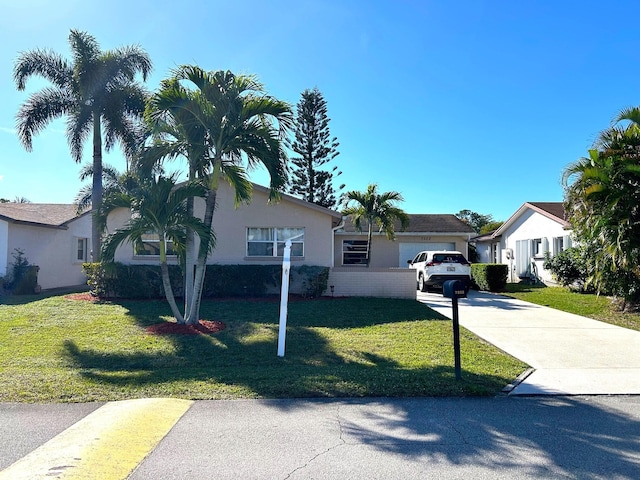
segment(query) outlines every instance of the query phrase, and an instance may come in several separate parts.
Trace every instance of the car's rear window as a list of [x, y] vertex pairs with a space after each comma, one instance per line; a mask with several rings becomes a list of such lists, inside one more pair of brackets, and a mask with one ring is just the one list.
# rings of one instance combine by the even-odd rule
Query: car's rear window
[[449, 254], [434, 254], [433, 259], [434, 262], [445, 263], [460, 263], [462, 264], [467, 262], [463, 255]]

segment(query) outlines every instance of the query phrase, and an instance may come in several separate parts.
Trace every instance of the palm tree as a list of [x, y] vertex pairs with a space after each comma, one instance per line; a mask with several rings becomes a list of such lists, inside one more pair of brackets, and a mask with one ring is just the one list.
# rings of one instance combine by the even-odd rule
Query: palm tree
[[[123, 183], [124, 175], [111, 165], [104, 164], [102, 170], [102, 178], [103, 198], [118, 192], [124, 193]], [[84, 185], [77, 194], [74, 200], [79, 214], [91, 207], [92, 193], [92, 185]], [[87, 163], [82, 166], [79, 176], [80, 180], [83, 181], [93, 176], [93, 164]]]
[[[164, 171], [157, 165], [152, 166], [151, 170], [147, 170], [138, 172], [135, 168], [124, 173], [119, 172], [116, 168], [105, 163], [102, 170], [103, 184], [103, 198], [118, 193], [126, 193], [131, 192], [137, 187], [138, 181], [138, 177], [147, 178], [151, 176], [163, 175]], [[74, 200], [77, 207], [77, 213], [79, 214], [90, 208], [92, 203], [92, 185], [84, 185], [79, 191]], [[93, 164], [87, 163], [82, 166], [79, 176], [79, 180], [83, 181], [93, 176]], [[138, 164], [132, 165], [137, 168]]]
[[[247, 202], [251, 197], [251, 184], [248, 178], [248, 171], [262, 164], [270, 174], [270, 200], [276, 200], [287, 179], [284, 143], [293, 121], [291, 107], [286, 103], [265, 95], [263, 87], [254, 76], [236, 75], [228, 71], [207, 72], [196, 66], [182, 66], [174, 72], [173, 78], [165, 84], [168, 88], [152, 99], [154, 110], [147, 115], [149, 120], [167, 119], [166, 114], [170, 112], [175, 133], [174, 142], [182, 139], [194, 141], [182, 150], [189, 160], [191, 174], [199, 176], [206, 185], [204, 224], [210, 229], [212, 225], [218, 187], [221, 180], [227, 181], [234, 188], [236, 203]], [[190, 300], [186, 300], [185, 322], [197, 323], [208, 254], [210, 249], [206, 241], [201, 241], [197, 257], [193, 290]], [[192, 88], [183, 87], [184, 83]]]
[[563, 184], [565, 188], [565, 205], [575, 236], [590, 253], [585, 259], [589, 275], [588, 281], [599, 290], [619, 295], [627, 302], [637, 300], [640, 296], [640, 126], [633, 121], [625, 126], [615, 125], [601, 133], [593, 149], [589, 151], [589, 157], [582, 158], [567, 167], [563, 174]]
[[[175, 78], [162, 80], [160, 90], [150, 98], [146, 108], [145, 115], [153, 143], [146, 148], [137, 163], [142, 172], [157, 167], [163, 159], [185, 158], [188, 162], [188, 180], [193, 181], [199, 178], [205, 178], [208, 164], [207, 151], [208, 153], [206, 129], [196, 114], [200, 109], [198, 92], [187, 89]], [[196, 257], [194, 232], [187, 228], [185, 270], [185, 312], [189, 312], [193, 294]], [[187, 200], [187, 213], [193, 215], [194, 210], [194, 198]], [[197, 311], [195, 316], [199, 318]]]
[[79, 163], [82, 158], [82, 149], [88, 137], [92, 134], [93, 152], [92, 210], [94, 219], [92, 223], [92, 244], [94, 261], [98, 261], [100, 252], [100, 233], [97, 227], [97, 213], [102, 202], [102, 160], [103, 138], [106, 151], [110, 150], [118, 140], [128, 156], [132, 155], [140, 141], [136, 122], [144, 109], [145, 91], [134, 81], [136, 73], [141, 73], [144, 81], [151, 70], [151, 62], [147, 54], [139, 47], [129, 46], [103, 52], [94, 37], [84, 32], [71, 30], [69, 41], [73, 57], [72, 63], [52, 51], [39, 49], [21, 54], [15, 64], [13, 74], [18, 90], [24, 90], [29, 76], [38, 75], [51, 82], [52, 86], [33, 93], [21, 107], [17, 115], [17, 131], [20, 139], [27, 151], [32, 151], [32, 138], [54, 119], [67, 116], [67, 138], [73, 159]]
[[165, 296], [178, 323], [184, 323], [185, 321], [177, 306], [170, 281], [167, 260], [166, 244], [170, 240], [178, 252], [183, 253], [186, 236], [186, 227], [197, 234], [203, 242], [212, 245], [214, 240], [211, 236], [211, 231], [201, 221], [187, 212], [186, 204], [189, 198], [206, 196], [206, 189], [196, 181], [177, 186], [175, 176], [166, 177], [160, 176], [140, 181], [134, 195], [120, 192], [106, 196], [100, 214], [101, 226], [105, 223], [110, 212], [117, 208], [130, 208], [132, 213], [131, 219], [126, 225], [108, 236], [105, 240], [102, 253], [103, 261], [113, 261], [117, 247], [128, 239], [135, 247], [141, 245], [144, 235], [155, 234], [159, 240], [159, 257]]
[[395, 231], [394, 222], [399, 221], [403, 231], [409, 224], [409, 216], [394, 204], [404, 201], [402, 195], [398, 192], [392, 191], [379, 194], [377, 184], [369, 184], [366, 192], [356, 191], [348, 191], [345, 196], [347, 204], [342, 213], [345, 216], [350, 216], [356, 229], [361, 232], [365, 222], [368, 228], [367, 245], [367, 267], [370, 267], [372, 233], [374, 224], [379, 227], [379, 232], [384, 232], [389, 240], [395, 240]]

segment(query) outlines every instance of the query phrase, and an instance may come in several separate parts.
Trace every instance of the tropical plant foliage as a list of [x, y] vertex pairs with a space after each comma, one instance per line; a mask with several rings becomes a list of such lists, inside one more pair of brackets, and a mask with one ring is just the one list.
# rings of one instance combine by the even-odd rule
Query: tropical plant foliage
[[378, 185], [370, 184], [365, 192], [357, 191], [350, 191], [346, 193], [347, 205], [342, 211], [343, 215], [351, 217], [354, 226], [360, 233], [365, 225], [367, 229], [367, 254], [366, 265], [370, 267], [371, 257], [371, 247], [373, 228], [374, 224], [378, 227], [378, 231], [384, 233], [389, 240], [395, 239], [395, 222], [399, 220], [401, 229], [404, 230], [409, 224], [409, 216], [400, 208], [395, 205], [404, 199], [399, 192], [394, 191], [378, 193]]
[[188, 214], [186, 207], [187, 199], [206, 196], [206, 191], [200, 183], [187, 183], [177, 187], [175, 177], [167, 177], [159, 176], [158, 178], [142, 179], [135, 190], [129, 193], [113, 193], [105, 198], [101, 211], [101, 221], [105, 223], [109, 213], [117, 208], [129, 208], [132, 214], [128, 223], [108, 236], [103, 246], [103, 261], [113, 261], [117, 247], [125, 241], [131, 242], [134, 246], [141, 247], [144, 237], [150, 234], [156, 235], [159, 241], [159, 255], [164, 291], [173, 313], [179, 324], [185, 321], [176, 304], [169, 276], [166, 247], [168, 240], [172, 243], [177, 254], [183, 254], [186, 240], [186, 227], [196, 233], [204, 244], [212, 247], [211, 230], [206, 228], [202, 221]]
[[[342, 173], [335, 166], [331, 169], [324, 169], [339, 153], [337, 149], [339, 145], [336, 137], [331, 137], [329, 127], [329, 118], [327, 114], [327, 105], [322, 93], [317, 89], [303, 91], [302, 97], [297, 106], [297, 113], [295, 121], [295, 139], [291, 147], [298, 156], [292, 157], [291, 161], [293, 165], [289, 191], [309, 202], [328, 208], [333, 208], [337, 205], [336, 192], [333, 185], [333, 179]], [[339, 185], [338, 190], [342, 189], [345, 185]]]
[[640, 109], [632, 108], [620, 113], [614, 126], [602, 132], [588, 157], [582, 158], [567, 168], [563, 175], [566, 209], [577, 240], [584, 245], [588, 253], [585, 257], [586, 267], [589, 274], [588, 280], [598, 291], [611, 293], [624, 299], [625, 304], [637, 302], [640, 298]]
[[550, 252], [545, 252], [545, 258], [543, 268], [551, 272], [553, 276], [562, 286], [574, 288], [580, 291], [587, 290], [587, 280], [589, 276], [586, 263], [587, 255], [587, 250], [585, 245], [571, 247], [551, 257]]
[[[142, 157], [143, 165], [182, 156], [188, 160], [190, 180], [198, 180], [205, 189], [205, 212], [202, 220], [205, 228], [211, 230], [220, 180], [226, 181], [234, 188], [236, 203], [249, 202], [251, 195], [252, 185], [248, 177], [248, 171], [260, 165], [264, 166], [270, 175], [270, 199], [277, 200], [287, 180], [286, 166], [285, 139], [292, 125], [291, 107], [287, 104], [265, 94], [263, 87], [254, 76], [234, 74], [228, 71], [206, 71], [196, 66], [187, 65], [177, 69], [170, 78], [163, 82], [160, 91], [151, 98], [145, 116], [150, 125], [154, 140]], [[186, 323], [198, 323], [199, 311], [202, 296], [207, 257], [211, 248], [207, 238], [201, 236], [198, 251], [191, 232], [187, 228], [186, 247], [186, 261], [185, 312], [183, 318]], [[194, 211], [188, 203], [188, 214]]]
[[[144, 80], [151, 70], [151, 62], [147, 54], [139, 47], [130, 46], [102, 52], [95, 38], [85, 32], [71, 30], [69, 41], [73, 58], [72, 62], [49, 50], [38, 49], [20, 54], [15, 64], [13, 75], [18, 90], [25, 90], [27, 78], [36, 75], [48, 80], [52, 85], [30, 95], [17, 113], [17, 130], [19, 138], [29, 152], [32, 148], [32, 138], [54, 119], [67, 117], [67, 138], [73, 159], [77, 162], [82, 161], [82, 151], [87, 139], [92, 135], [93, 159], [92, 211], [96, 215], [102, 202], [102, 146], [108, 151], [119, 141], [128, 157], [134, 156], [139, 143], [138, 120], [144, 109], [145, 91], [135, 80], [136, 74], [141, 73]], [[96, 258], [100, 251], [100, 237], [97, 220], [94, 220], [92, 231], [93, 253]]]

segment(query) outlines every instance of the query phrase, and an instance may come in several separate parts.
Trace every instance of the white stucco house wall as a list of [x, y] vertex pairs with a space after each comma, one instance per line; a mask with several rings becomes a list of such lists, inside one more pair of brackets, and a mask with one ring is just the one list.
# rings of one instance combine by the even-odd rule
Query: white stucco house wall
[[91, 218], [90, 211], [77, 216], [75, 204], [0, 203], [0, 276], [4, 276], [11, 271], [16, 249], [22, 251], [30, 264], [39, 266], [38, 283], [42, 289], [46, 289], [86, 285], [86, 277], [82, 271], [82, 263], [90, 261], [91, 231]]
[[515, 282], [534, 278], [546, 283], [554, 283], [551, 273], [543, 268], [545, 251], [553, 256], [571, 246], [571, 229], [569, 224], [565, 219], [565, 212], [562, 202], [526, 202], [500, 227], [492, 233], [476, 237], [470, 241], [475, 244], [480, 263], [500, 263], [509, 265], [509, 271], [508, 282]]

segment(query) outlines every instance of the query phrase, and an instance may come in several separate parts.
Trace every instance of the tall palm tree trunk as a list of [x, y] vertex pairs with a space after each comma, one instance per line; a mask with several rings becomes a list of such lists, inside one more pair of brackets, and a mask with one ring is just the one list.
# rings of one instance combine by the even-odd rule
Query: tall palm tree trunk
[[[206, 265], [209, 249], [209, 241], [201, 239], [200, 247], [198, 257], [194, 282], [194, 288], [191, 303], [191, 307], [189, 311], [186, 315], [186, 323], [191, 324], [195, 324], [199, 323], [199, 312], [206, 270]], [[213, 216], [215, 209], [217, 193], [217, 189], [210, 189], [207, 195], [205, 205], [205, 213], [203, 222], [208, 231], [211, 231]]]
[[[185, 263], [184, 270], [185, 274], [184, 309], [185, 315], [188, 315], [191, 307], [191, 303], [193, 299], [194, 283], [196, 257], [195, 250], [195, 234], [191, 228], [187, 228], [186, 234], [185, 253]], [[193, 217], [194, 213], [194, 198], [189, 198], [187, 201], [187, 215]]]
[[369, 224], [367, 242], [367, 260], [366, 265], [368, 269], [370, 267], [371, 259], [371, 252], [372, 232], [372, 219], [369, 219]]
[[166, 298], [169, 304], [173, 314], [179, 324], [185, 323], [184, 317], [182, 315], [177, 306], [170, 281], [170, 279], [166, 257], [166, 245], [162, 238], [160, 238], [159, 246], [160, 250], [160, 264], [163, 286]]
[[100, 115], [94, 112], [93, 119], [93, 165], [92, 188], [92, 250], [93, 262], [99, 262], [101, 254], [101, 233], [98, 226], [98, 215], [100, 207], [102, 204], [103, 191], [102, 190], [102, 149], [101, 126]]

